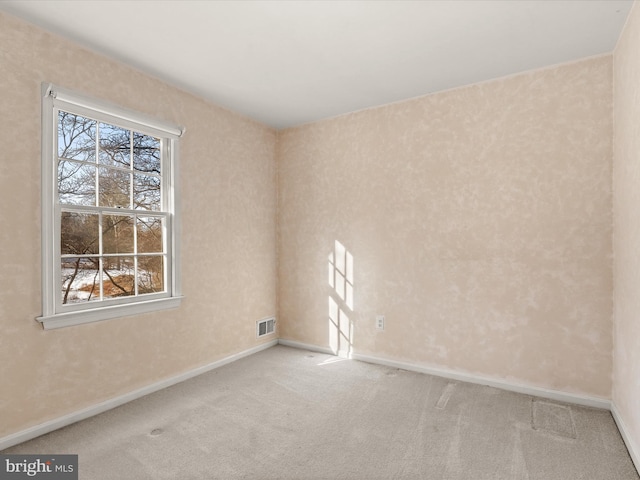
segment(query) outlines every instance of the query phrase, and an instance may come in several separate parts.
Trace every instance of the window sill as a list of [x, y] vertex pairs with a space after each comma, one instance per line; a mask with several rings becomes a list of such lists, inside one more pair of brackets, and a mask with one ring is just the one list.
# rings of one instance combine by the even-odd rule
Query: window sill
[[179, 307], [182, 300], [183, 296], [172, 297], [152, 300], [130, 304], [126, 304], [103, 307], [87, 310], [76, 311], [46, 316], [37, 317], [36, 320], [42, 324], [45, 330], [55, 329], [65, 327], [95, 322], [103, 320], [146, 313], [170, 309]]

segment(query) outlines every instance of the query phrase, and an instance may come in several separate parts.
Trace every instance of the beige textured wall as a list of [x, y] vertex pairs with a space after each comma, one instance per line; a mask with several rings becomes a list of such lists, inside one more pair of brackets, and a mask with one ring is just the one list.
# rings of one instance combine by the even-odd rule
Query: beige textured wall
[[614, 118], [615, 126], [613, 180], [614, 196], [614, 292], [614, 326], [613, 402], [623, 420], [637, 459], [640, 454], [640, 8], [637, 3], [633, 7], [614, 53]]
[[[611, 214], [612, 114], [612, 58], [605, 56], [471, 86], [347, 115], [278, 133], [279, 251], [278, 256], [280, 333], [283, 338], [321, 346], [335, 346], [330, 318], [340, 316], [328, 310], [330, 302], [354, 323], [352, 332], [343, 321], [342, 341], [350, 341], [356, 353], [466, 372], [569, 392], [610, 398], [612, 358], [612, 226]], [[354, 256], [354, 297], [352, 310], [329, 285], [327, 259], [337, 240]], [[386, 315], [386, 329], [381, 333], [374, 328], [375, 314]]]
[[[0, 437], [96, 403], [257, 345], [254, 321], [275, 313], [276, 244], [275, 131], [229, 112], [9, 16], [0, 13], [0, 143], [3, 149], [0, 158], [0, 239]], [[40, 85], [44, 80], [186, 126], [187, 132], [181, 144], [182, 231], [183, 291], [186, 297], [180, 309], [44, 332], [35, 319], [41, 312], [40, 271]]]

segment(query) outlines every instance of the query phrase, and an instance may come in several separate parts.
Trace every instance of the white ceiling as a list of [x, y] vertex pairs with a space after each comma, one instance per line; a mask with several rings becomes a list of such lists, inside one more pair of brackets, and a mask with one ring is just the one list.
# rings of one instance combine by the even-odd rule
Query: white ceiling
[[314, 1], [182, 1], [62, 0], [33, 1], [0, 0], [0, 8], [133, 66], [216, 103], [277, 128], [293, 126], [349, 112], [612, 51], [632, 4], [632, 0], [532, 0]]

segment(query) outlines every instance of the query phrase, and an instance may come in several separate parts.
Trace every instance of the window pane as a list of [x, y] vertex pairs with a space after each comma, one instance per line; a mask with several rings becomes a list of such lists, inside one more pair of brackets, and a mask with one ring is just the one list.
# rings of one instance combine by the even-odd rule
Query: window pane
[[160, 192], [161, 182], [159, 177], [139, 174], [134, 174], [134, 183], [133, 187], [134, 203], [134, 208], [157, 211], [161, 210], [161, 199]]
[[154, 137], [134, 132], [133, 141], [133, 168], [138, 171], [143, 172], [160, 174], [160, 140]]
[[164, 291], [164, 256], [143, 256], [138, 258], [138, 290], [139, 294], [151, 293]]
[[131, 174], [120, 170], [105, 168], [103, 167], [99, 169], [99, 194], [100, 206], [130, 208], [130, 182]]
[[135, 294], [134, 281], [134, 262], [133, 257], [104, 257], [103, 262], [103, 298], [113, 298], [125, 296], [130, 296]]
[[89, 258], [77, 257], [75, 258], [66, 258], [61, 260], [61, 298], [63, 304], [81, 303], [100, 299], [99, 290], [99, 260], [96, 258]]
[[175, 233], [172, 228], [180, 222], [174, 219], [179, 190], [172, 175], [179, 150], [174, 128], [129, 111], [50, 85], [48, 94], [42, 96], [42, 147], [41, 163], [43, 200], [41, 220], [43, 233], [42, 260], [43, 285], [41, 322], [48, 328], [100, 320], [139, 311], [154, 311], [177, 305], [180, 299], [175, 295], [180, 289], [178, 270], [180, 249], [173, 244]]
[[75, 205], [95, 205], [95, 166], [89, 164], [85, 164], [61, 160], [58, 165], [58, 197], [60, 203]]
[[102, 222], [103, 240], [103, 253], [107, 254], [122, 253], [134, 253], [134, 244], [133, 237], [134, 233], [132, 216], [123, 216], [104, 214]]
[[137, 217], [137, 249], [139, 253], [163, 253], [163, 217]]
[[66, 212], [61, 212], [61, 255], [78, 255], [95, 254], [99, 253], [99, 218], [97, 214]]
[[58, 156], [65, 158], [91, 162], [95, 161], [95, 154], [96, 146], [95, 142], [96, 134], [96, 121], [66, 112], [60, 111], [58, 114]]
[[131, 134], [130, 130], [100, 122], [99, 127], [100, 144], [99, 161], [102, 164], [128, 168], [130, 165]]

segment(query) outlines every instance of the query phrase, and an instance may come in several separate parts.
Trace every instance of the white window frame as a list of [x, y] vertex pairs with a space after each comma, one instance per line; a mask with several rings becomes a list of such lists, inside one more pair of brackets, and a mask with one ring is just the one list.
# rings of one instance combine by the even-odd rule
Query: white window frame
[[[182, 297], [180, 275], [180, 237], [178, 173], [179, 139], [184, 132], [183, 128], [50, 84], [42, 84], [42, 152], [41, 191], [42, 213], [42, 316], [35, 318], [47, 329], [52, 329], [179, 307]], [[58, 201], [57, 132], [58, 114], [60, 110], [80, 115], [150, 135], [162, 139], [163, 158], [161, 167], [163, 203], [166, 207], [166, 271], [165, 292], [103, 301], [69, 305], [62, 305], [60, 298], [60, 215], [61, 207]]]

